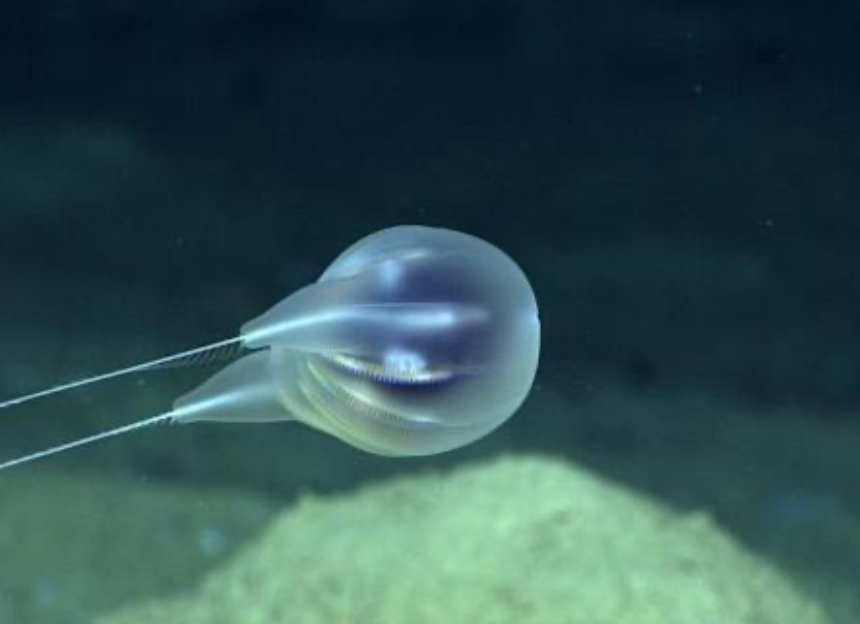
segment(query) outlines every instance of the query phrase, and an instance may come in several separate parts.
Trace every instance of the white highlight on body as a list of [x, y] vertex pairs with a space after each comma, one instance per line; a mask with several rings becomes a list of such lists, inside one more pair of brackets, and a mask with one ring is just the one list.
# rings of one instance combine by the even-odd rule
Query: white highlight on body
[[385, 367], [399, 374], [416, 375], [424, 372], [427, 368], [427, 362], [420, 354], [412, 351], [397, 349], [392, 349], [385, 353]]
[[380, 304], [355, 305], [305, 316], [298, 319], [273, 324], [245, 335], [244, 340], [250, 343], [262, 341], [279, 336], [287, 336], [291, 333], [310, 327], [341, 322], [358, 321], [386, 326], [393, 326], [417, 330], [437, 330], [442, 331], [458, 324], [472, 324], [486, 321], [488, 317], [486, 311], [471, 306], [444, 304], [420, 303]]
[[402, 266], [396, 260], [387, 260], [382, 263], [381, 270], [381, 278], [384, 286], [390, 289], [395, 287], [399, 284], [404, 273]]

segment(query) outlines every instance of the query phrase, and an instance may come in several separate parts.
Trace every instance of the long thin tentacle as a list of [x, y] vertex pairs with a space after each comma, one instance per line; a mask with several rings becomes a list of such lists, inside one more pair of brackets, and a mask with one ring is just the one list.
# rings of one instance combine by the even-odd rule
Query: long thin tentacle
[[159, 368], [186, 364], [207, 363], [216, 357], [223, 357], [228, 353], [232, 356], [236, 355], [241, 350], [242, 335], [193, 349], [176, 354], [106, 373], [66, 383], [47, 389], [0, 402], [0, 411], [64, 392], [135, 373], [154, 370]]
[[0, 464], [0, 471], [38, 460], [76, 448], [88, 445], [109, 438], [129, 433], [160, 424], [168, 424], [174, 421], [175, 415], [172, 411], [127, 425], [106, 431], [34, 453], [16, 458]]

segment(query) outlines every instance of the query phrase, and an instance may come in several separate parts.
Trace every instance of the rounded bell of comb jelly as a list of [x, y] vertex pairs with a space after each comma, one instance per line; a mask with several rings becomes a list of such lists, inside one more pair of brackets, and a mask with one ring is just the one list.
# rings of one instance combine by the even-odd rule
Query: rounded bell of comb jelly
[[508, 419], [523, 402], [533, 383], [539, 359], [540, 326], [534, 293], [522, 271], [505, 253], [481, 239], [454, 231], [414, 226], [401, 226], [377, 232], [357, 242], [334, 261], [317, 283], [299, 291], [242, 328], [245, 347], [269, 347], [268, 359], [258, 365], [268, 368], [277, 400], [292, 417], [364, 450], [382, 455], [401, 456], [434, 454], [462, 446], [485, 435]]

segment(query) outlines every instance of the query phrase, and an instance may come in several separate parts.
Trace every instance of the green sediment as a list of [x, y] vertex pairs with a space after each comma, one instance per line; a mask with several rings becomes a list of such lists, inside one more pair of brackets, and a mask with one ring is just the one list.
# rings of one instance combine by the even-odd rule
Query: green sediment
[[530, 624], [822, 624], [827, 621], [820, 608], [760, 559], [747, 552], [704, 515], [675, 513], [648, 499], [560, 461], [534, 458], [511, 458], [460, 469], [449, 474], [402, 478], [335, 498], [306, 497], [282, 515], [259, 538], [195, 588], [187, 582], [185, 595], [140, 603], [98, 621], [102, 624], [212, 624], [331, 623], [414, 624], [457, 623]]
[[860, 443], [860, 429], [850, 413], [792, 404], [766, 406], [700, 390], [636, 392], [607, 380], [594, 380], [598, 400], [580, 395], [578, 399], [545, 391], [541, 393], [541, 422], [525, 420], [518, 443], [535, 445], [537, 441], [527, 427], [539, 427], [542, 446], [549, 452], [574, 457], [599, 473], [684, 510], [708, 509], [732, 535], [772, 564], [821, 602], [833, 621], [842, 624], [860, 623], [860, 599], [856, 579], [860, 577], [860, 502], [854, 493], [860, 491], [857, 448]]
[[178, 488], [164, 488], [136, 481], [86, 479], [38, 472], [31, 476], [3, 476], [0, 492], [0, 622], [12, 624], [83, 624], [91, 622], [100, 614], [148, 597], [163, 596], [185, 589], [251, 537], [272, 517], [273, 505], [247, 496]]

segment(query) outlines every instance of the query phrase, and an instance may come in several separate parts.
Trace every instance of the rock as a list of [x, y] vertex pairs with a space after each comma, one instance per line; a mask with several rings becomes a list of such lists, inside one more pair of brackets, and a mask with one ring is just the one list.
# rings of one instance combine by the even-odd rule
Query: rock
[[403, 478], [346, 496], [324, 499], [306, 498], [275, 521], [263, 536], [227, 565], [178, 598], [142, 603], [98, 621], [102, 624], [170, 624], [273, 623], [316, 624], [340, 622], [387, 624], [474, 623], [515, 624], [819, 624], [827, 621], [817, 605], [799, 593], [768, 565], [745, 551], [703, 514], [679, 515], [646, 498], [559, 461], [534, 458], [512, 458], [461, 469], [450, 474]]

